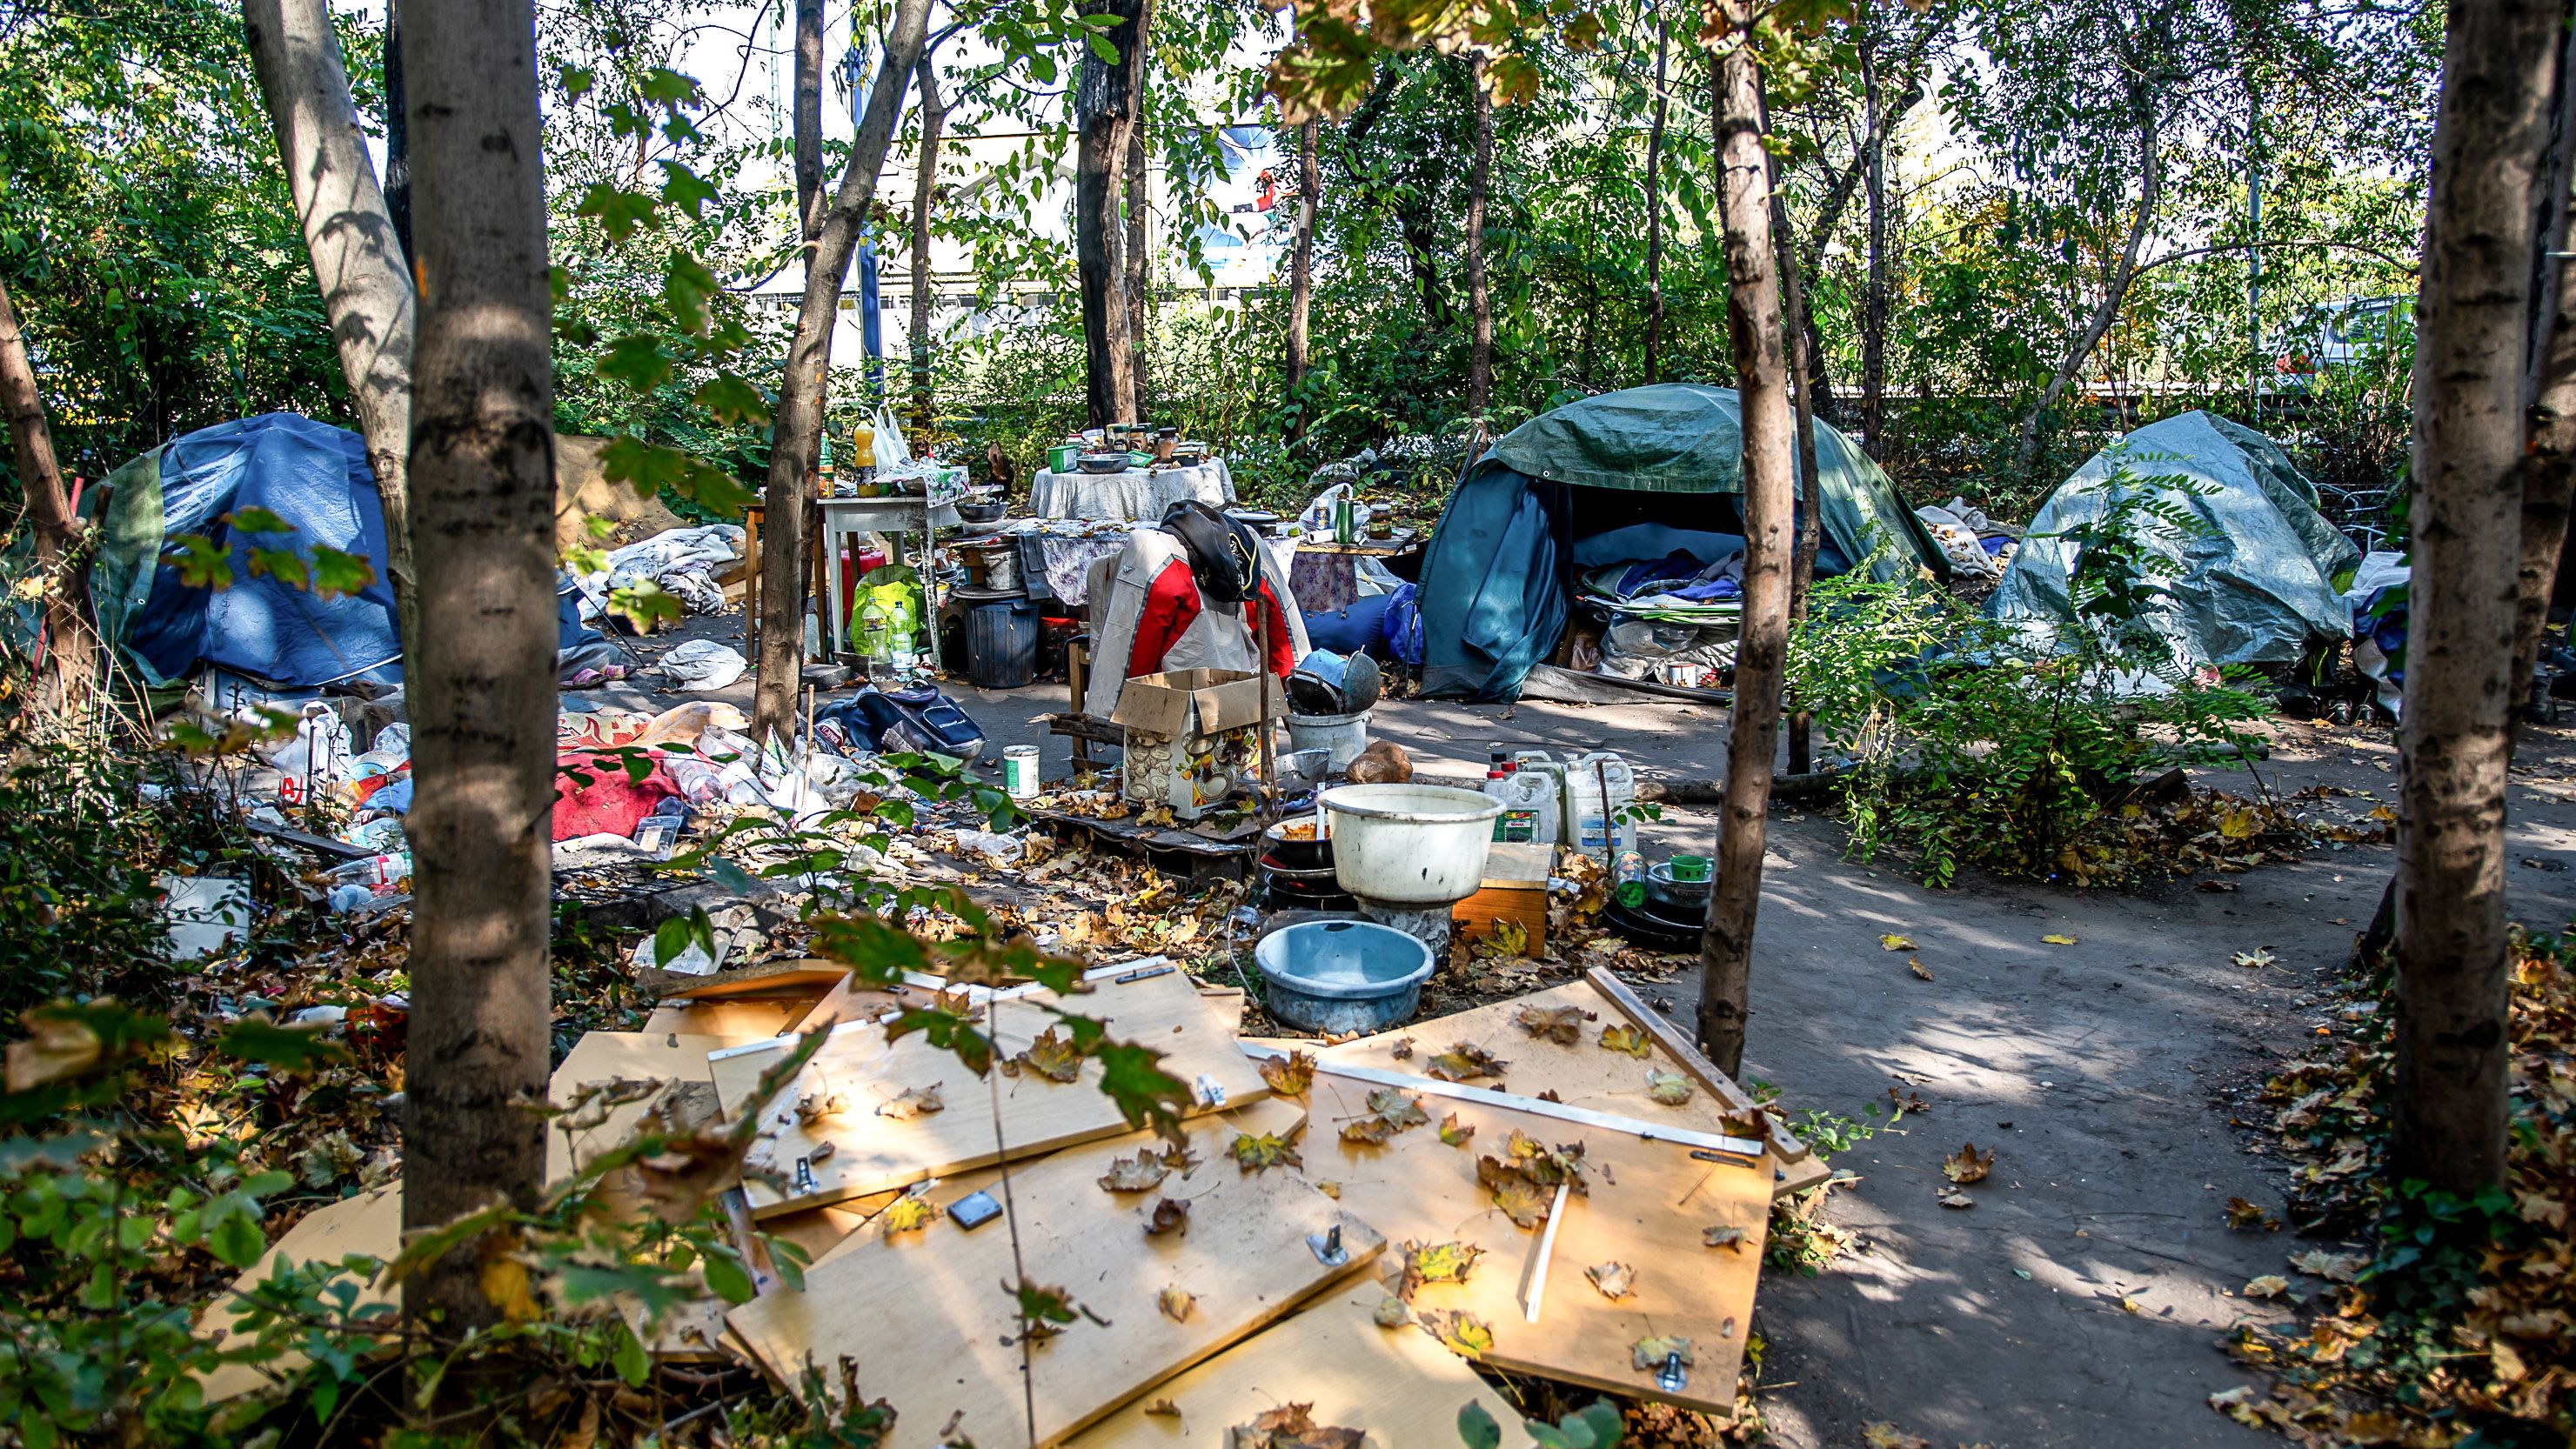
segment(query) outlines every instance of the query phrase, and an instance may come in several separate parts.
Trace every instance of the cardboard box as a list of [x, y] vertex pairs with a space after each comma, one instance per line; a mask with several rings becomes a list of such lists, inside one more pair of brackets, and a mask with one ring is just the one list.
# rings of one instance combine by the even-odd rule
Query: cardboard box
[[1120, 793], [1147, 805], [1168, 805], [1179, 819], [1196, 819], [1232, 794], [1239, 778], [1248, 778], [1257, 766], [1259, 733], [1264, 721], [1264, 695], [1269, 719], [1285, 717], [1284, 687], [1250, 672], [1196, 669], [1136, 677], [1125, 682], [1111, 720], [1125, 731]]

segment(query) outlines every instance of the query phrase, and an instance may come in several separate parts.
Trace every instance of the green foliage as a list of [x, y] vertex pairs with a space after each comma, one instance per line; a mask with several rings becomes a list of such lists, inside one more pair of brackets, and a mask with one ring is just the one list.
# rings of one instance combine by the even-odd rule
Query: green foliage
[[[1600, 1400], [1568, 1413], [1553, 1424], [1543, 1420], [1526, 1420], [1523, 1431], [1538, 1449], [1615, 1449], [1624, 1435], [1624, 1424], [1618, 1409], [1607, 1400]], [[1460, 1437], [1468, 1449], [1498, 1449], [1503, 1442], [1502, 1428], [1482, 1405], [1472, 1400], [1460, 1409], [1457, 1420]]]
[[1853, 758], [1843, 797], [1852, 852], [1864, 861], [1891, 850], [1907, 853], [1932, 883], [1948, 884], [1963, 865], [2077, 882], [2122, 872], [2087, 849], [2087, 834], [2116, 815], [2130, 786], [2149, 773], [2172, 765], [2241, 760], [2251, 741], [2240, 726], [2262, 713], [2261, 702], [2238, 682], [2177, 657], [2158, 624], [2178, 565], [2164, 543], [2201, 526], [2193, 515], [2148, 486], [2122, 461], [2107, 484], [2108, 504], [2099, 518], [2067, 534], [2080, 549], [2070, 583], [2073, 625], [2044, 633], [1997, 623], [1925, 583], [1879, 585], [1858, 570], [1815, 586], [1808, 620], [1792, 633], [1789, 687], [1826, 738]]

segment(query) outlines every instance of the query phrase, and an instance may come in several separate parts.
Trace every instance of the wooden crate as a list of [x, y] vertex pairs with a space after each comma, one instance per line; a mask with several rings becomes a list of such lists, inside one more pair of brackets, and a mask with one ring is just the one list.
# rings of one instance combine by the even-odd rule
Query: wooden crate
[[1527, 933], [1524, 955], [1533, 958], [1543, 956], [1547, 916], [1547, 881], [1554, 862], [1555, 847], [1551, 844], [1499, 843], [1492, 846], [1480, 890], [1452, 907], [1453, 922], [1471, 938], [1491, 937], [1500, 921], [1513, 921]]

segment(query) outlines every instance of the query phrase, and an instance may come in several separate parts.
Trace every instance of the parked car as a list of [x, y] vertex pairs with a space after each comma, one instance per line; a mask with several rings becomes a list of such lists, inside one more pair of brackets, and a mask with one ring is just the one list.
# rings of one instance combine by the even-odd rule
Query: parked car
[[2309, 386], [2325, 371], [2377, 363], [2383, 349], [2400, 339], [2401, 330], [2412, 330], [2414, 298], [2408, 295], [2371, 298], [2349, 298], [2317, 305], [2277, 333], [2271, 345], [2280, 392], [2298, 392]]

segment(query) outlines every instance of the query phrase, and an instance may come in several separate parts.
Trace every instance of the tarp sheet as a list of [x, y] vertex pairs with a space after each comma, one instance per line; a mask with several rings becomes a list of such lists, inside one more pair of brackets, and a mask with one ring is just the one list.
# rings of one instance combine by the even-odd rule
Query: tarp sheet
[[1991, 618], [2020, 623], [2042, 643], [2073, 620], [2067, 589], [2079, 552], [2065, 531], [2104, 516], [2117, 472], [2195, 515], [2206, 527], [2184, 536], [2169, 529], [2145, 529], [2143, 541], [2181, 567], [2171, 582], [2162, 624], [2185, 664], [2247, 665], [2295, 663], [2313, 640], [2340, 640], [2352, 634], [2351, 610], [2337, 584], [2360, 563], [2359, 549], [2318, 512], [2316, 491], [2273, 440], [2230, 420], [2196, 410], [2137, 429], [2090, 459], [2048, 496], [1986, 608]]
[[[1450, 499], [1426, 552], [1420, 588], [1427, 692], [1484, 699], [1516, 699], [1532, 669], [1554, 650], [1569, 618], [1573, 569], [1580, 564], [1611, 561], [1586, 544], [1607, 530], [1583, 528], [1580, 487], [1676, 496], [1658, 536], [1716, 538], [1711, 511], [1687, 498], [1742, 493], [1740, 412], [1733, 389], [1665, 383], [1583, 399], [1533, 419], [1502, 438], [1472, 467]], [[1885, 579], [1912, 577], [1919, 568], [1946, 577], [1947, 560], [1874, 463], [1841, 433], [1820, 422], [1815, 427], [1823, 540], [1818, 570], [1831, 574], [1851, 560], [1870, 559], [1873, 575]], [[1644, 557], [1660, 557], [1669, 541], [1641, 544]]]

